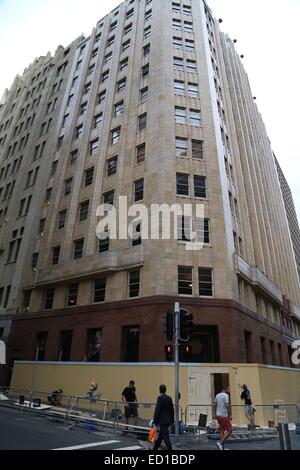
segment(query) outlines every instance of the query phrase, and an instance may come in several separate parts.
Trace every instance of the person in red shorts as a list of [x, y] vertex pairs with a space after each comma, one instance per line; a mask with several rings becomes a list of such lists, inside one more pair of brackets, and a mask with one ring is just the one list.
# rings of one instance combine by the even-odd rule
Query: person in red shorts
[[215, 417], [220, 427], [220, 441], [216, 443], [219, 450], [226, 450], [224, 446], [225, 442], [230, 436], [232, 434], [231, 413], [229, 396], [226, 392], [225, 388], [215, 397]]

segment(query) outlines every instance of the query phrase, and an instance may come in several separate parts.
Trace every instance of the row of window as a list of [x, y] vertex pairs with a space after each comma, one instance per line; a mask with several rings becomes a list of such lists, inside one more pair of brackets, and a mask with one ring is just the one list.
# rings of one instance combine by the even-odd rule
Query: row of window
[[[193, 268], [185, 266], [178, 266], [178, 294], [192, 296], [193, 294]], [[213, 297], [213, 270], [210, 268], [199, 268], [198, 271], [199, 296], [206, 297]], [[106, 297], [106, 293], [107, 277], [102, 277], [93, 281], [92, 298], [92, 303], [100, 303], [105, 301]], [[140, 270], [128, 271], [128, 298], [134, 298], [139, 297], [140, 293]], [[66, 307], [74, 307], [78, 305], [79, 289], [80, 285], [79, 283], [75, 283], [68, 286], [66, 298]], [[50, 310], [54, 308], [56, 289], [52, 287], [45, 290], [44, 309], [46, 310]], [[31, 291], [27, 291], [24, 300], [24, 306], [25, 310], [30, 309]]]
[[[91, 303], [101, 303], [105, 301], [106, 296], [106, 292], [107, 278], [103, 277], [98, 279], [94, 280], [93, 284], [92, 295]], [[140, 270], [128, 271], [128, 294], [127, 294], [129, 298], [135, 298], [139, 296], [140, 290]], [[79, 287], [80, 285], [79, 283], [75, 283], [70, 285], [67, 289], [66, 302], [66, 307], [73, 307], [77, 306], [78, 302]], [[49, 288], [45, 291], [44, 308], [46, 310], [53, 309], [55, 300], [56, 290], [55, 288]], [[30, 307], [31, 291], [27, 291], [27, 296], [24, 300], [25, 304], [24, 303], [25, 310]]]
[[[121, 346], [122, 354], [120, 359], [124, 362], [139, 362], [140, 326], [126, 326], [122, 328], [122, 342]], [[101, 360], [102, 336], [102, 328], [86, 329], [86, 340], [83, 361], [88, 362], [98, 362]], [[73, 331], [71, 330], [60, 332], [59, 343], [56, 360], [64, 362], [67, 362], [71, 360], [73, 337]], [[35, 351], [37, 351], [37, 360], [40, 362], [45, 360], [47, 347], [48, 336], [48, 332], [39, 332], [37, 336]]]

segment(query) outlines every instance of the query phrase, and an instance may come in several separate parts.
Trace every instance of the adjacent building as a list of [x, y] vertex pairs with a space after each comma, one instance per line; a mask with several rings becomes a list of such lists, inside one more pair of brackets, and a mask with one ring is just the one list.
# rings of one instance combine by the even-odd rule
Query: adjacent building
[[278, 173], [281, 189], [285, 207], [292, 241], [296, 260], [299, 278], [300, 278], [300, 232], [297, 215], [295, 207], [291, 190], [282, 170], [278, 161], [274, 155], [276, 165]]
[[[194, 315], [194, 327], [189, 362], [221, 363], [254, 362], [290, 366], [291, 343], [300, 335], [300, 288], [295, 253], [275, 161], [265, 127], [254, 100], [245, 70], [232, 40], [222, 33], [208, 6], [201, 0], [127, 0], [100, 21], [88, 38], [79, 38], [67, 48], [59, 47], [54, 57], [49, 55], [34, 62], [6, 93], [0, 109], [1, 275], [0, 289], [1, 305], [0, 327], [10, 330], [9, 353], [10, 365], [15, 359], [50, 361], [159, 362], [165, 360], [164, 316], [177, 300]], [[200, 223], [193, 215], [181, 219], [177, 236], [170, 240], [98, 238], [95, 231], [98, 223], [97, 208], [104, 202], [119, 208], [119, 196], [127, 196], [129, 207], [142, 202], [148, 209], [153, 204], [201, 204], [204, 212]], [[190, 228], [204, 247], [198, 251], [187, 251]], [[137, 219], [135, 232], [142, 233], [143, 228]]]

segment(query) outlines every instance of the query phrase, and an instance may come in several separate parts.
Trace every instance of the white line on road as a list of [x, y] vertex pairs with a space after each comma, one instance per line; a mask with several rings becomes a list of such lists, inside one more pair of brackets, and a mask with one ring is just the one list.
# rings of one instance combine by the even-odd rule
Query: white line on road
[[109, 440], [111, 441], [106, 441], [98, 442], [87, 444], [80, 445], [68, 447], [54, 449], [52, 449], [56, 451], [67, 450], [71, 450], [69, 451], [83, 449], [101, 446], [115, 444], [120, 443], [120, 441], [114, 440]]
[[131, 447], [115, 448], [114, 450], [118, 451], [123, 450], [140, 450], [143, 448], [140, 446], [131, 446]]

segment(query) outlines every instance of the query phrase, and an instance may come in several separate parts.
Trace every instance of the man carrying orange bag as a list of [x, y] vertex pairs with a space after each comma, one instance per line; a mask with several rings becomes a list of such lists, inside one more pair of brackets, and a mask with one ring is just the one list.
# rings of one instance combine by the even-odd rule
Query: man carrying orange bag
[[[158, 437], [155, 442], [155, 434], [153, 439], [154, 445], [153, 450], [156, 451], [158, 450], [163, 440], [165, 443], [168, 450], [172, 450], [172, 447], [169, 435], [169, 428], [174, 422], [174, 408], [172, 398], [165, 393], [167, 389], [165, 385], [160, 385], [159, 389], [160, 391], [160, 395], [158, 398], [155, 411], [153, 420], [155, 427], [155, 431], [159, 431]], [[150, 433], [149, 436], [150, 439]]]

